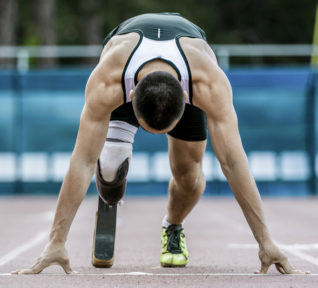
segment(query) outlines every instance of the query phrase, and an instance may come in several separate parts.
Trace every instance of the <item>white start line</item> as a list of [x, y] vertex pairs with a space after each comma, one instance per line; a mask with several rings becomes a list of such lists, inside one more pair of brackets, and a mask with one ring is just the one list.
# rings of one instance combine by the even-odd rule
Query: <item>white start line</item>
[[[277, 274], [265, 274], [243, 273], [156, 273], [140, 272], [133, 272], [111, 273], [77, 273], [65, 274], [49, 273], [45, 273], [37, 274], [36, 277], [43, 276], [53, 276], [74, 277], [86, 276], [84, 277], [92, 276], [90, 277], [107, 276], [141, 276], [162, 277], [205, 277], [209, 276], [214, 277], [222, 276], [227, 277], [225, 276], [238, 277], [250, 276], [261, 277], [273, 277], [271, 276], [277, 277]], [[278, 274], [282, 277], [299, 277], [303, 276], [308, 277], [318, 276], [318, 274], [289, 274], [284, 275]], [[22, 277], [29, 277], [33, 275], [18, 275], [7, 273], [0, 273], [0, 278], [1, 276]]]

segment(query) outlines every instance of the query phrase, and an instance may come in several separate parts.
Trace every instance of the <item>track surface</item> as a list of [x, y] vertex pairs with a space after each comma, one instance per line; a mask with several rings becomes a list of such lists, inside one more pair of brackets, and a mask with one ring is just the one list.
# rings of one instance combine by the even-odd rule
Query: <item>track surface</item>
[[95, 213], [97, 206], [97, 196], [92, 196], [85, 199], [75, 219], [68, 238], [67, 245], [72, 267], [79, 274], [65, 275], [61, 267], [51, 266], [38, 275], [9, 275], [10, 271], [31, 266], [39, 255], [48, 239], [49, 230], [52, 223], [57, 198], [47, 197], [0, 197], [0, 287], [75, 287], [79, 288], [86, 287], [288, 287], [318, 287], [318, 199], [312, 198], [286, 199], [264, 199], [265, 214], [274, 239], [281, 245], [293, 265], [300, 269], [311, 271], [311, 275], [293, 276], [281, 275], [272, 266], [267, 275], [252, 275], [259, 267], [256, 243], [249, 230], [238, 204], [231, 198], [203, 198], [187, 219], [185, 229], [190, 256], [190, 264], [185, 268], [161, 268], [159, 264], [161, 221], [166, 209], [166, 198], [128, 198], [118, 212], [117, 240], [115, 250], [115, 263], [111, 269], [96, 269], [91, 264], [91, 254]]

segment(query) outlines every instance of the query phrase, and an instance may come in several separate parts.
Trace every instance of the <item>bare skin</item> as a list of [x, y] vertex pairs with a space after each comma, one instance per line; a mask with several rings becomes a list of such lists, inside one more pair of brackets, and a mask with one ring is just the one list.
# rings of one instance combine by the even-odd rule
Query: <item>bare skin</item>
[[[171, 169], [173, 176], [169, 184], [169, 196], [167, 222], [174, 224], [178, 224], [182, 222], [191, 211], [202, 195], [205, 188], [205, 178], [202, 169], [202, 161], [204, 154], [206, 145], [206, 141], [190, 142], [181, 140], [168, 136], [169, 156]], [[187, 158], [183, 156], [187, 154]]]
[[[50, 235], [50, 239], [37, 261], [31, 268], [14, 271], [15, 274], [34, 274], [39, 273], [48, 266], [55, 264], [61, 265], [66, 273], [72, 273], [65, 245], [70, 228], [75, 215], [86, 193], [107, 134], [110, 115], [113, 110], [123, 104], [123, 93], [121, 85], [121, 77], [124, 66], [129, 56], [139, 40], [139, 35], [135, 33], [112, 37], [101, 54], [100, 61], [92, 73], [88, 81], [85, 92], [85, 103], [82, 113], [76, 142], [72, 155], [69, 169], [61, 187], [54, 220]], [[193, 104], [205, 111], [212, 144], [223, 171], [255, 237], [259, 245], [259, 256], [261, 263], [261, 269], [256, 273], [266, 273], [271, 264], [275, 264], [278, 271], [285, 274], [306, 273], [292, 268], [287, 258], [273, 242], [270, 236], [265, 221], [260, 196], [254, 180], [249, 170], [247, 158], [242, 145], [238, 129], [236, 114], [232, 102], [232, 94], [231, 87], [227, 78], [217, 64], [216, 58], [210, 47], [202, 40], [183, 37], [180, 42], [189, 62], [193, 80]], [[198, 201], [205, 188], [205, 181], [202, 170], [202, 160], [206, 145], [206, 141], [196, 142], [188, 142], [175, 139], [168, 136], [170, 163], [173, 175], [169, 187], [168, 221], [175, 224], [181, 223]], [[154, 71], [165, 71], [174, 75], [175, 71], [163, 61], [152, 61], [143, 67], [139, 74], [140, 78]], [[167, 131], [152, 131], [141, 118], [137, 120], [145, 129], [155, 133], [165, 133], [172, 129], [176, 123], [172, 124]]]

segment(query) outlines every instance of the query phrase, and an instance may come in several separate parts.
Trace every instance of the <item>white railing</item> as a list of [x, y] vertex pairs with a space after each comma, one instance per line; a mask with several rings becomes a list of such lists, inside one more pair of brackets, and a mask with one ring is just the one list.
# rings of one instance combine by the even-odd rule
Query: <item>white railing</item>
[[303, 57], [318, 56], [318, 45], [302, 44], [295, 44], [291, 45], [287, 44], [270, 44], [266, 45], [253, 44], [249, 45], [210, 45], [218, 58], [219, 63], [221, 67], [226, 68], [230, 68], [230, 57], [262, 57], [266, 56], [279, 57], [294, 57], [301, 56]]
[[[230, 65], [230, 57], [254, 57], [271, 56], [276, 57], [295, 56], [318, 56], [318, 45], [315, 46], [310, 44], [295, 44], [291, 45], [287, 44], [275, 44], [261, 45], [257, 44], [239, 45], [234, 45], [212, 44], [211, 47], [215, 52], [220, 64], [224, 68], [228, 68]], [[17, 69], [22, 70], [29, 70], [29, 58], [76, 58], [99, 57], [102, 47], [101, 45], [90, 45], [88, 46], [0, 46], [0, 58], [17, 58]]]

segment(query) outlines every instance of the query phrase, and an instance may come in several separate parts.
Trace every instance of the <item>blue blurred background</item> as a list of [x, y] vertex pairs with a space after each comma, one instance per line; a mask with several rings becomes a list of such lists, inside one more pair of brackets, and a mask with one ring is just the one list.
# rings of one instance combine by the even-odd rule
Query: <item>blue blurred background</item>
[[[317, 90], [318, 80], [317, 71], [310, 63], [318, 63], [318, 52], [311, 43], [318, 44], [318, 27], [315, 31], [316, 0], [245, 1], [197, 0], [169, 1], [143, 0], [135, 1], [113, 0], [108, 1], [96, 0], [45, 0], [0, 0], [0, 195], [57, 194], [68, 167], [70, 155], [75, 142], [81, 110], [84, 102], [84, 88], [90, 73], [97, 63], [103, 39], [111, 29], [127, 18], [144, 13], [176, 11], [204, 29], [221, 66], [229, 77], [234, 93], [234, 103], [239, 119], [239, 127], [252, 172], [263, 195], [292, 196], [317, 195], [317, 137], [318, 133], [317, 104]], [[128, 177], [127, 195], [166, 195], [170, 174], [167, 151], [167, 141], [165, 135], [152, 135], [140, 129], [135, 139], [134, 152]], [[207, 181], [206, 195], [232, 195], [209, 143], [203, 166]], [[93, 182], [88, 193], [97, 193]]]
[[[1, 133], [0, 144], [0, 194], [42, 193], [57, 193], [68, 166], [69, 157], [74, 145], [79, 122], [79, 118], [84, 101], [84, 90], [86, 82], [92, 69], [58, 69], [21, 71], [15, 70], [0, 70], [0, 129]], [[261, 193], [265, 195], [307, 195], [314, 194], [314, 184], [317, 174], [311, 160], [315, 155], [315, 138], [318, 132], [314, 130], [318, 123], [318, 119], [312, 112], [317, 110], [315, 86], [318, 82], [314, 78], [314, 71], [307, 67], [277, 67], [275, 68], [233, 68], [225, 70], [233, 86], [235, 108], [238, 114], [240, 130], [244, 146], [248, 155], [252, 171], [258, 183]], [[135, 141], [133, 158], [129, 175], [128, 195], [163, 195], [167, 193], [167, 182], [170, 176], [168, 161], [166, 135], [152, 135], [139, 128]], [[209, 144], [203, 166], [208, 182], [206, 195], [229, 195], [230, 191]], [[95, 193], [94, 184], [88, 193]]]

